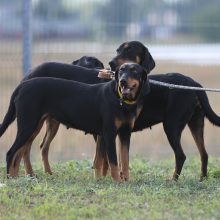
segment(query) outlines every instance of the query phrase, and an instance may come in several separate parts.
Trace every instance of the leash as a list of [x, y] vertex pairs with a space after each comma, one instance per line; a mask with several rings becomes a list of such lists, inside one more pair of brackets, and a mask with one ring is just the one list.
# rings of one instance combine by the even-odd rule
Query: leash
[[151, 80], [150, 78], [149, 83], [156, 85], [158, 85], [164, 87], [168, 87], [170, 89], [176, 88], [177, 89], [192, 90], [202, 91], [215, 92], [220, 92], [220, 89], [212, 88], [195, 87], [188, 86], [178, 85], [177, 85], [169, 83], [161, 82], [162, 81]]
[[[212, 88], [196, 87], [186, 86], [182, 85], [178, 85], [170, 83], [163, 82], [155, 80], [149, 79], [149, 83], [152, 84], [164, 87], [168, 87], [170, 89], [177, 89], [190, 90], [201, 91], [216, 92], [220, 92], [220, 89], [216, 88]], [[106, 74], [108, 74], [108, 77], [107, 75], [102, 77], [102, 73], [100, 76], [100, 78], [104, 78], [106, 77], [110, 79], [114, 79], [114, 72], [110, 70], [107, 70]]]

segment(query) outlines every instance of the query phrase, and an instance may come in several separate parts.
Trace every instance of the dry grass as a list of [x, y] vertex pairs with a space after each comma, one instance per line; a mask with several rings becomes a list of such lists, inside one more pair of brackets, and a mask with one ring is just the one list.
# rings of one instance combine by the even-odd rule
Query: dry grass
[[[67, 130], [63, 127], [61, 127], [53, 143], [52, 144], [50, 156], [52, 162], [63, 160], [87, 158], [91, 158], [95, 149], [95, 145], [91, 136], [75, 130]], [[9, 100], [12, 92], [21, 79], [21, 67], [20, 46], [13, 45], [10, 49], [6, 46], [0, 48], [0, 54], [1, 58], [0, 63], [0, 68], [1, 72], [0, 77], [0, 121], [2, 121], [8, 107]], [[131, 155], [141, 155], [149, 159], [157, 159], [163, 157], [172, 157], [173, 154], [162, 128], [161, 124], [152, 128], [132, 135], [131, 150]], [[205, 87], [220, 87], [220, 66], [200, 66], [179, 64], [161, 61], [157, 61], [157, 66], [153, 72], [153, 74], [170, 72], [179, 72], [192, 77], [199, 82]], [[51, 60], [56, 61], [67, 62], [69, 63], [86, 53], [46, 53], [33, 53], [33, 67], [45, 61]], [[219, 141], [218, 137], [219, 129], [206, 122], [205, 135], [205, 140], [208, 152], [213, 156], [220, 155]], [[1, 161], [5, 159], [5, 154], [13, 142], [16, 132], [16, 124], [13, 124], [0, 140], [1, 152], [0, 157]], [[187, 127], [183, 133], [182, 142], [183, 148], [187, 155], [192, 154], [198, 154], [194, 143]], [[220, 114], [220, 94], [216, 93], [208, 93], [211, 105], [216, 113]], [[34, 143], [32, 150], [32, 160], [39, 160], [40, 156], [38, 147], [43, 136], [45, 129], [42, 129], [41, 133]], [[106, 66], [108, 61], [115, 53], [103, 53], [99, 51], [97, 54], [86, 54], [89, 55], [94, 55], [101, 59]]]

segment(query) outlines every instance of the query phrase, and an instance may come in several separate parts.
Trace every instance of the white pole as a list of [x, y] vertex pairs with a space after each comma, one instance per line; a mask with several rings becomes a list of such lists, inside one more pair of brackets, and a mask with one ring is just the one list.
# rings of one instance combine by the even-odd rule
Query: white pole
[[23, 20], [22, 24], [23, 28], [23, 56], [22, 60], [23, 66], [23, 75], [25, 76], [27, 74], [31, 67], [32, 61], [32, 22], [32, 0], [23, 0]]

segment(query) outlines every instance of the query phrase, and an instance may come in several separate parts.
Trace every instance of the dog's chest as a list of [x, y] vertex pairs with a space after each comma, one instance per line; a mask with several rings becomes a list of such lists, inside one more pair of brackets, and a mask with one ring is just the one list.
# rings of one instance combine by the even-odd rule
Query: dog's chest
[[136, 106], [135, 108], [131, 108], [121, 107], [120, 111], [118, 113], [115, 117], [114, 123], [117, 130], [125, 126], [127, 127], [127, 126], [131, 129], [133, 129], [134, 125], [134, 124], [142, 109], [142, 106]]

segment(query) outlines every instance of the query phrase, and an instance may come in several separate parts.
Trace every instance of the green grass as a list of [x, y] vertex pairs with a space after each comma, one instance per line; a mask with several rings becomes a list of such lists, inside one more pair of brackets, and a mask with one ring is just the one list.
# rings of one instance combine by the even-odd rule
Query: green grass
[[114, 183], [109, 177], [96, 181], [94, 180], [91, 168], [91, 161], [72, 161], [64, 163], [60, 163], [53, 166], [55, 172], [52, 176], [44, 174], [40, 164], [34, 164], [34, 168], [38, 175], [38, 179], [27, 177], [22, 177], [23, 171], [23, 166], [21, 169], [20, 178], [7, 180], [5, 177], [5, 165], [1, 165], [0, 170], [0, 182], [7, 186], [0, 188], [0, 219], [106, 219], [188, 219], [220, 219], [220, 159], [211, 158], [209, 165], [209, 178], [203, 182], [199, 182], [200, 160], [193, 158], [187, 159], [181, 176], [178, 183], [168, 180], [171, 175], [174, 164], [173, 160], [164, 160], [157, 162], [148, 161], [138, 158], [133, 158], [131, 161], [131, 178], [130, 182], [119, 184]]

